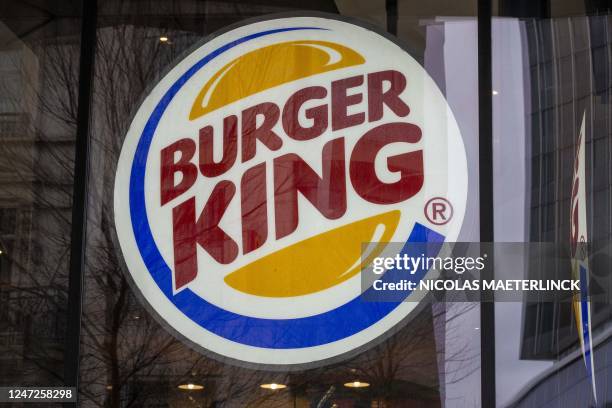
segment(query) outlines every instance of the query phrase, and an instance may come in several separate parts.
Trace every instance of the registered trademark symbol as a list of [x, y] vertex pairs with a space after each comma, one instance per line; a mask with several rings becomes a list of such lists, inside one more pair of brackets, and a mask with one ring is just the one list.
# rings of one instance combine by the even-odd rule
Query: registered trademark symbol
[[434, 197], [427, 201], [424, 208], [424, 213], [428, 221], [433, 224], [438, 225], [443, 225], [448, 223], [452, 219], [453, 213], [453, 207], [451, 203], [446, 199], [441, 197]]

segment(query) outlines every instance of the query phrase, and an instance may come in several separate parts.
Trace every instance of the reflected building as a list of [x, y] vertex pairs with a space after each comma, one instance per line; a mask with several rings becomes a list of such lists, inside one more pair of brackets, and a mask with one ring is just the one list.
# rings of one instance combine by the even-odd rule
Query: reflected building
[[[527, 147], [529, 154], [528, 205], [529, 241], [534, 242], [555, 242], [567, 248], [570, 240], [570, 206], [573, 177], [573, 165], [581, 122], [584, 113], [586, 128], [586, 190], [588, 241], [596, 248], [608, 248], [612, 232], [612, 174], [610, 158], [612, 153], [612, 112], [611, 95], [612, 21], [608, 15], [526, 20], [521, 22], [528, 65], [525, 69], [529, 77], [530, 95], [528, 115], [530, 142]], [[581, 354], [574, 313], [570, 302], [553, 303], [528, 303], [524, 305], [521, 349], [520, 354], [523, 360], [551, 360], [554, 364], [529, 382], [514, 400], [512, 406], [528, 407], [553, 406], [590, 406], [594, 404], [588, 374]], [[593, 255], [590, 261], [591, 274], [589, 291], [594, 297], [591, 307], [595, 371], [599, 406], [612, 403], [612, 390], [608, 381], [612, 368], [608, 357], [612, 346], [610, 319], [612, 315], [611, 297], [612, 285], [610, 250]], [[566, 257], [546, 261], [538, 270], [529, 270], [529, 276], [562, 279], [571, 279], [571, 264]]]
[[22, 383], [41, 384], [61, 384], [66, 302], [67, 266], [70, 243], [70, 230], [73, 150], [74, 142], [71, 120], [59, 121], [43, 108], [46, 103], [54, 106], [55, 93], [65, 91], [44, 83], [54, 75], [48, 68], [55, 61], [77, 51], [72, 44], [50, 44], [43, 41], [27, 44], [14, 35], [6, 25], [0, 23], [0, 138], [0, 259], [0, 368], [0, 380], [4, 384]]

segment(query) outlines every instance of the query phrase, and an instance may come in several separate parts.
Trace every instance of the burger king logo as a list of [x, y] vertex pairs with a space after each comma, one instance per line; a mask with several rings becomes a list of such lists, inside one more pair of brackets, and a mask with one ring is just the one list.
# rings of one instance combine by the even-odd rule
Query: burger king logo
[[[329, 16], [277, 18], [245, 25], [219, 35], [186, 56], [155, 85], [138, 110], [125, 138], [117, 168], [114, 198], [116, 229], [126, 266], [138, 292], [169, 327], [191, 343], [217, 355], [246, 363], [285, 366], [321, 362], [362, 348], [404, 320], [417, 304], [413, 302], [367, 302], [362, 299], [360, 272], [390, 242], [452, 241], [457, 237], [466, 207], [467, 175], [465, 151], [456, 121], [440, 90], [419, 63], [390, 38], [367, 28]], [[434, 218], [443, 208], [425, 208], [428, 203], [453, 205], [448, 219]]]

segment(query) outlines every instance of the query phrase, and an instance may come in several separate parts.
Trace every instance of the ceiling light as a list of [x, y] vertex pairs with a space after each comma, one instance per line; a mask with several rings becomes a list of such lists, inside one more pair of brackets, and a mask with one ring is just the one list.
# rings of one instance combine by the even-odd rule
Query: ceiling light
[[283, 384], [274, 383], [270, 383], [268, 384], [261, 384], [260, 387], [264, 389], [268, 389], [273, 390], [283, 389], [287, 387], [287, 386]]
[[494, 90], [492, 90], [492, 94], [494, 95], [498, 95], [500, 93], [498, 91]]
[[167, 36], [160, 36], [159, 39], [160, 42], [167, 42], [169, 40]]
[[179, 389], [193, 391], [201, 390], [205, 387], [202, 385], [190, 383], [186, 384], [182, 384], [178, 386]]
[[362, 388], [369, 387], [370, 385], [370, 384], [366, 382], [356, 381], [352, 381], [354, 382], [349, 382], [344, 384], [345, 387], [354, 388]]

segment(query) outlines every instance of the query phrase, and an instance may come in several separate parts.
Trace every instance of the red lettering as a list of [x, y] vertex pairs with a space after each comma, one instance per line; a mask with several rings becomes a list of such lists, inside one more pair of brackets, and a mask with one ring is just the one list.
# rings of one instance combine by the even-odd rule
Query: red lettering
[[421, 131], [419, 127], [413, 124], [399, 123], [384, 124], [370, 130], [357, 142], [352, 152], [349, 169], [351, 180], [355, 190], [361, 197], [370, 202], [378, 204], [391, 204], [401, 202], [415, 195], [421, 188], [423, 184], [423, 155], [421, 150], [393, 156], [387, 159], [388, 170], [395, 172], [400, 172], [401, 176], [399, 181], [392, 183], [384, 183], [377, 178], [375, 167], [375, 159], [379, 151], [388, 144], [397, 142], [416, 143], [421, 139]]
[[274, 159], [275, 205], [275, 216], [276, 238], [279, 239], [295, 231], [298, 225], [298, 192], [308, 199], [313, 206], [325, 217], [329, 219], [336, 219], [342, 216], [346, 210], [346, 194], [344, 144], [343, 138], [339, 138], [326, 143], [322, 151], [322, 178], [301, 158], [295, 154], [287, 154]]
[[212, 256], [218, 263], [225, 264], [232, 262], [238, 256], [238, 246], [218, 225], [235, 193], [235, 185], [228, 181], [221, 181], [216, 185], [200, 215], [196, 221], [195, 200], [194, 196], [173, 208], [174, 266], [175, 286], [177, 290], [193, 280], [197, 275], [197, 248], [198, 244]]
[[365, 120], [365, 115], [362, 111], [348, 116], [347, 108], [359, 103], [364, 99], [361, 93], [351, 95], [347, 95], [347, 90], [351, 88], [359, 86], [363, 84], [364, 80], [363, 76], [356, 76], [331, 82], [332, 123], [332, 129], [334, 131], [362, 124]]
[[288, 136], [296, 140], [302, 141], [312, 139], [318, 137], [327, 129], [328, 123], [328, 109], [326, 104], [321, 105], [304, 110], [306, 118], [312, 120], [312, 126], [308, 127], [302, 127], [299, 122], [299, 111], [305, 102], [315, 99], [321, 99], [327, 97], [327, 91], [324, 87], [314, 86], [302, 89], [294, 93], [287, 101], [283, 110], [282, 122], [284, 130]]
[[[195, 183], [199, 172], [205, 177], [218, 177], [229, 171], [236, 164], [240, 142], [240, 160], [244, 163], [257, 157], [257, 147], [277, 151], [283, 146], [283, 139], [273, 130], [280, 120], [285, 134], [294, 140], [305, 141], [317, 138], [330, 130], [335, 131], [363, 124], [366, 119], [366, 112], [353, 112], [365, 97], [359, 87], [364, 85], [365, 77], [361, 75], [333, 81], [330, 89], [322, 86], [310, 86], [297, 91], [288, 98], [282, 110], [273, 102], [260, 103], [242, 111], [242, 118], [232, 114], [223, 119], [222, 138], [222, 158], [214, 160], [215, 130], [211, 125], [200, 128], [198, 142], [191, 139], [182, 139], [161, 150], [161, 205], [165, 204], [189, 190]], [[375, 162], [382, 148], [392, 143], [417, 143], [422, 139], [421, 129], [413, 124], [399, 122], [382, 124], [364, 134], [352, 151], [347, 176], [344, 137], [336, 138], [323, 145], [321, 172], [316, 171], [296, 153], [287, 153], [272, 160], [274, 191], [275, 237], [280, 239], [293, 233], [299, 226], [298, 206], [301, 194], [324, 217], [331, 220], [341, 218], [347, 211], [346, 180], [348, 176], [357, 194], [366, 201], [377, 204], [393, 204], [406, 200], [420, 191], [424, 183], [422, 149], [386, 158], [387, 170], [401, 174], [398, 181], [387, 183], [377, 177]], [[229, 181], [221, 181], [214, 188], [200, 214], [196, 213], [196, 198], [192, 197], [173, 208], [174, 280], [176, 289], [182, 288], [197, 277], [197, 253], [198, 245], [220, 264], [229, 264], [238, 257], [239, 245], [219, 225], [236, 192], [236, 185]], [[245, 255], [260, 248], [268, 241], [268, 208], [266, 164], [261, 162], [242, 173], [240, 188], [242, 250]], [[367, 79], [368, 97], [367, 120], [374, 121], [383, 119], [385, 108], [400, 117], [408, 116], [410, 109], [400, 97], [406, 86], [406, 77], [398, 71], [389, 70], [368, 74]], [[434, 214], [444, 217], [441, 207], [433, 207]], [[300, 115], [306, 118], [307, 124], [300, 123]], [[191, 163], [198, 149], [197, 163]], [[238, 135], [238, 120], [242, 131]]]
[[[265, 102], [254, 106], [247, 109], [242, 112], [242, 162], [246, 162], [256, 156], [256, 141], [258, 140], [267, 146], [269, 149], [274, 151], [280, 149], [282, 145], [282, 140], [277, 134], [272, 131], [273, 128], [278, 121], [280, 114], [280, 109], [276, 104], [269, 102]], [[258, 128], [257, 124], [257, 116], [263, 115], [263, 122]]]
[[[195, 183], [197, 176], [197, 167], [189, 161], [194, 157], [196, 147], [195, 142], [191, 139], [184, 138], [166, 147], [161, 150], [160, 189], [162, 206], [185, 192]], [[182, 177], [179, 183], [175, 185], [175, 173], [181, 173]], [[175, 154], [180, 151], [180, 156], [179, 160], [175, 162]]]
[[207, 126], [199, 130], [199, 168], [202, 175], [208, 177], [213, 177], [221, 175], [231, 168], [235, 162], [237, 153], [237, 118], [234, 114], [225, 118], [223, 122], [223, 155], [221, 161], [217, 163], [214, 162], [213, 153], [213, 130], [212, 126]]
[[442, 203], [433, 203], [432, 208], [433, 219], [437, 221], [439, 219], [446, 221], [447, 219], [444, 213], [445, 213], [446, 209], [446, 204]]
[[[406, 78], [402, 73], [394, 70], [387, 70], [374, 73], [368, 75], [368, 117], [370, 122], [378, 120], [383, 117], [383, 105], [387, 105], [397, 116], [404, 117], [408, 115], [410, 111], [409, 107], [400, 99], [400, 95], [406, 87]], [[389, 89], [383, 93], [383, 83], [389, 83]]]
[[245, 254], [261, 247], [267, 238], [268, 230], [267, 205], [266, 170], [266, 166], [264, 162], [244, 172], [241, 181], [241, 195], [242, 229], [243, 253]]

